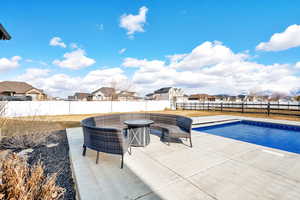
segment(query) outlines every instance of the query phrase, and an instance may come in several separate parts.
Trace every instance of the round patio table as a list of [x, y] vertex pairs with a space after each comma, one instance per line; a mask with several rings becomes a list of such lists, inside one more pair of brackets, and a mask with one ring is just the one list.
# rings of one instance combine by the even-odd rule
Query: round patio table
[[125, 120], [124, 122], [128, 127], [127, 131], [128, 129], [129, 145], [132, 146], [139, 147], [143, 147], [147, 146], [150, 142], [150, 125], [154, 123], [152, 120], [142, 119], [139, 119], [135, 120]]

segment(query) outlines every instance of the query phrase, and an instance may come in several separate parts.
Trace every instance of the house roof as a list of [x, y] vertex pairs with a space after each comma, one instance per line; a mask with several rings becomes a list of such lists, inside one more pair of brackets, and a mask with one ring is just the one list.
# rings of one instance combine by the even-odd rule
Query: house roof
[[150, 94], [146, 94], [145, 96], [149, 97], [154, 95], [154, 93], [148, 93]]
[[75, 96], [79, 99], [83, 99], [88, 97], [92, 95], [89, 93], [83, 93], [77, 92], [74, 94], [74, 98]]
[[131, 97], [135, 96], [136, 93], [135, 92], [127, 91], [121, 91], [118, 95], [118, 96], [123, 97]]
[[214, 95], [215, 97], [222, 98], [226, 98], [230, 96], [226, 94], [219, 94], [218, 95]]
[[100, 91], [105, 97], [109, 97], [113, 95], [114, 95], [115, 91], [115, 89], [110, 87], [101, 87], [101, 88], [91, 93], [94, 94]]
[[19, 94], [23, 94], [33, 89], [35, 89], [43, 93], [43, 91], [33, 87], [33, 86], [25, 82], [9, 81], [2, 81], [4, 82], [0, 82], [0, 93], [5, 92], [13, 92]]
[[172, 87], [165, 87], [160, 89], [159, 89], [154, 92], [156, 94], [168, 93], [169, 91]]
[[0, 40], [10, 40], [11, 38], [11, 37], [2, 25], [1, 23], [0, 26]]
[[193, 94], [188, 97], [190, 98], [213, 98], [215, 97], [207, 94]]

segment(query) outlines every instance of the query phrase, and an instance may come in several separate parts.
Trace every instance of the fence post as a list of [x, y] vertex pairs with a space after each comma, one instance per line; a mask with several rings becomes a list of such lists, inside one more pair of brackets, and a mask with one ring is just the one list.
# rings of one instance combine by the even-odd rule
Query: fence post
[[268, 102], [267, 107], [267, 114], [269, 117], [270, 113], [270, 102]]
[[208, 101], [208, 112], [210, 108], [209, 103]]
[[223, 102], [221, 102], [221, 112], [223, 112]]
[[242, 102], [242, 113], [244, 113], [244, 102]]

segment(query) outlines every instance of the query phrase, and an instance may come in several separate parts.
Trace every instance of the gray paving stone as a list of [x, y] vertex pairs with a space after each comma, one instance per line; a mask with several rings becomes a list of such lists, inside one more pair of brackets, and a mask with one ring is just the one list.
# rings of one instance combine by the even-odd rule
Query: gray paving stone
[[[81, 128], [67, 129], [70, 151], [70, 155], [73, 171], [76, 181], [77, 189], [81, 199], [101, 199], [108, 200], [113, 199], [124, 200], [130, 199], [153, 200], [159, 199], [174, 200], [206, 199], [231, 200], [252, 200], [256, 199], [269, 200], [296, 200], [300, 199], [300, 155], [279, 150], [260, 146], [196, 131], [192, 131], [193, 149], [181, 143], [173, 143], [169, 146], [162, 142], [158, 136], [152, 134], [150, 144], [144, 148], [133, 148], [133, 153], [130, 157], [127, 153], [124, 162], [124, 168], [120, 170], [120, 156], [100, 153], [99, 164], [95, 165], [96, 153], [88, 149], [86, 157], [82, 156], [83, 133]], [[229, 119], [254, 119], [232, 116], [202, 117], [202, 122]], [[300, 125], [300, 123], [281, 120], [267, 120], [273, 122]], [[266, 121], [266, 119], [254, 118], [258, 121]], [[196, 121], [201, 122], [201, 116]]]

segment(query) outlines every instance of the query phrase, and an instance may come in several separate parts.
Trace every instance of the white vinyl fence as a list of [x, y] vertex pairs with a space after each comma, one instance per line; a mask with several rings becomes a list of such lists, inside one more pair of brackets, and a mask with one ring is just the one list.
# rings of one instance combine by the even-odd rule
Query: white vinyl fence
[[158, 111], [163, 110], [170, 107], [170, 101], [85, 101], [23, 101], [10, 101], [6, 103], [5, 116], [9, 117], [30, 116], [53, 115], [59, 115], [82, 114], [104, 113], [115, 112], [127, 112], [150, 111]]

